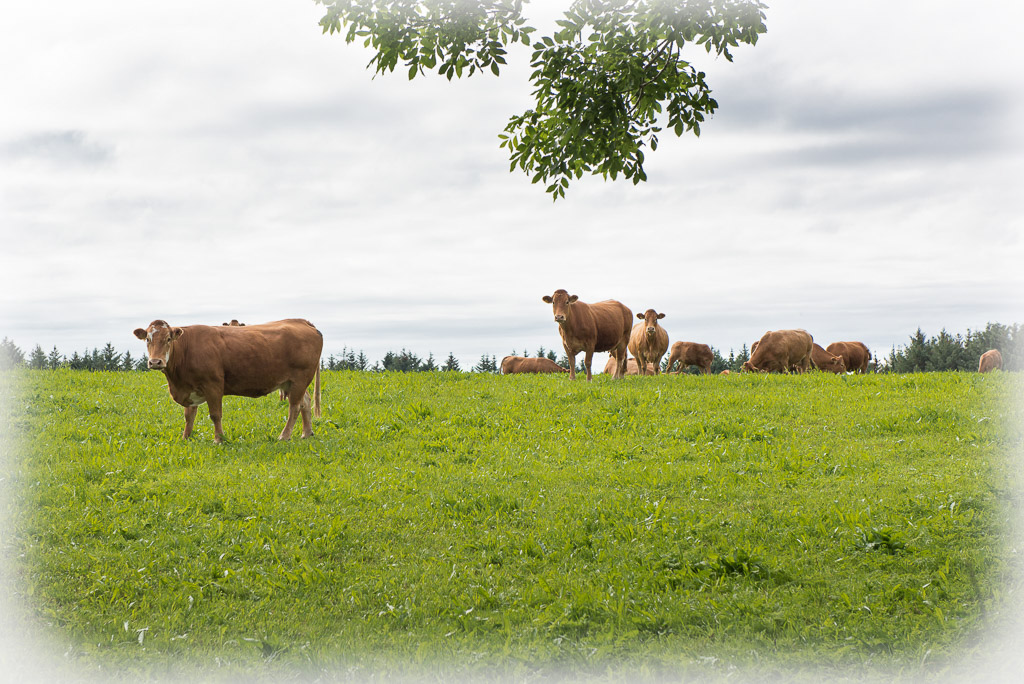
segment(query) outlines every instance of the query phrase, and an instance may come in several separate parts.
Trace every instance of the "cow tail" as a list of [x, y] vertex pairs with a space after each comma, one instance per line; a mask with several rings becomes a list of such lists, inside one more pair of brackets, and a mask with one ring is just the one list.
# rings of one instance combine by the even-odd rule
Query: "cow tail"
[[314, 399], [314, 415], [317, 419], [321, 417], [321, 372], [319, 364], [318, 365], [315, 374]]

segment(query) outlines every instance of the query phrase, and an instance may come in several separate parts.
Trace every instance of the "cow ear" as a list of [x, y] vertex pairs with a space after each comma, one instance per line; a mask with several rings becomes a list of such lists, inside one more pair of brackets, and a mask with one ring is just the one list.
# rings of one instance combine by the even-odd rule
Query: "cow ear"
[[568, 300], [568, 303], [573, 303], [579, 300], [577, 295], [571, 295]]
[[183, 329], [179, 327], [176, 327], [171, 330], [171, 335], [170, 340], [174, 340], [180, 337], [183, 333]]
[[644, 314], [642, 313], [637, 313], [636, 316], [639, 319], [644, 319]]
[[665, 314], [663, 313], [659, 313], [657, 317], [659, 320], [665, 318]]
[[138, 328], [133, 331], [133, 333], [138, 339], [145, 340], [147, 337], [146, 329]]
[[546, 303], [552, 303], [552, 298], [550, 295], [546, 295], [542, 297], [542, 301]]

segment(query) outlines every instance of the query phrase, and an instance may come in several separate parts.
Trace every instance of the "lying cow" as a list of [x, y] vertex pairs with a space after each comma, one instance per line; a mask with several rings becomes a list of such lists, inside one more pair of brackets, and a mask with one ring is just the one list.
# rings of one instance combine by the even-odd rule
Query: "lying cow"
[[[626, 366], [624, 375], [640, 375], [637, 359], [629, 357], [626, 362]], [[613, 357], [609, 357], [603, 372], [607, 374], [613, 374], [618, 365], [618, 361]], [[656, 374], [654, 365], [648, 362], [644, 375], [654, 375]]]
[[846, 341], [842, 342], [835, 342], [828, 345], [825, 350], [834, 355], [842, 357], [847, 371], [866, 373], [872, 357], [867, 347], [864, 343], [857, 341]]
[[260, 325], [238, 326], [210, 326], [200, 325], [173, 327], [163, 320], [155, 320], [145, 329], [139, 328], [134, 331], [135, 337], [146, 341], [150, 369], [159, 370], [165, 375], [172, 400], [184, 407], [185, 425], [183, 439], [191, 436], [198, 406], [207, 402], [215, 431], [215, 443], [222, 443], [222, 398], [226, 395], [259, 397], [278, 389], [286, 390], [289, 396], [288, 420], [278, 439], [289, 440], [298, 416], [302, 416], [304, 438], [312, 436], [311, 402], [306, 390], [315, 378], [315, 413], [320, 416], [320, 359], [323, 343], [322, 334], [307, 320], [289, 319]]
[[992, 349], [982, 354], [979, 363], [979, 372], [988, 372], [1002, 369], [1003, 363], [1001, 352], [995, 349]]
[[834, 355], [826, 350], [816, 343], [813, 343], [810, 357], [812, 366], [819, 370], [838, 374], [842, 374], [846, 372], [846, 367], [842, 357]]
[[545, 357], [530, 357], [512, 356], [511, 355], [503, 358], [501, 362], [501, 374], [530, 373], [568, 373], [569, 371], [550, 359]]
[[618, 361], [618, 366], [613, 374], [614, 378], [621, 378], [625, 371], [627, 350], [633, 315], [630, 309], [616, 300], [608, 300], [589, 305], [579, 300], [577, 295], [570, 295], [565, 289], [558, 289], [551, 295], [544, 295], [541, 300], [552, 305], [555, 321], [558, 325], [568, 362], [570, 379], [575, 380], [575, 356], [580, 352], [584, 352], [584, 365], [588, 382], [593, 378], [591, 368], [594, 353], [609, 351]]
[[681, 364], [677, 374], [686, 371], [689, 366], [694, 365], [698, 367], [703, 374], [710, 374], [714, 357], [713, 352], [709, 345], [701, 343], [678, 341], [672, 344], [666, 372], [670, 372], [677, 361]]
[[649, 309], [644, 313], [639, 313], [635, 316], [644, 322], [632, 326], [627, 348], [637, 360], [638, 367], [645, 367], [649, 364], [653, 364], [656, 375], [660, 373], [661, 359], [668, 350], [669, 337], [667, 331], [658, 322], [665, 317], [665, 313], [658, 313], [653, 309]]
[[788, 373], [791, 371], [804, 372], [809, 368], [813, 337], [803, 329], [768, 331], [752, 347], [750, 359], [743, 364], [742, 369], [748, 371]]

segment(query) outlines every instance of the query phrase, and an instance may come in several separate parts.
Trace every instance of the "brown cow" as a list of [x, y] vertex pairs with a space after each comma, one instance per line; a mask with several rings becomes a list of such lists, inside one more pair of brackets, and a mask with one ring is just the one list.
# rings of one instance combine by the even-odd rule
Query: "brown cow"
[[579, 300], [577, 295], [570, 295], [565, 289], [558, 289], [551, 295], [546, 295], [541, 299], [553, 307], [554, 319], [558, 326], [568, 360], [570, 379], [575, 379], [575, 355], [581, 351], [585, 353], [584, 365], [588, 382], [592, 379], [591, 367], [594, 353], [608, 351], [618, 360], [618, 367], [612, 377], [620, 378], [624, 375], [628, 343], [633, 315], [630, 309], [616, 300], [608, 300], [589, 305]]
[[[639, 366], [635, 358], [629, 357], [627, 360], [624, 375], [639, 375]], [[613, 357], [609, 357], [603, 372], [607, 374], [613, 374], [617, 366], [617, 360]], [[648, 363], [644, 375], [655, 375], [655, 369], [652, 363]]]
[[237, 319], [232, 319], [230, 323], [224, 322], [226, 323], [222, 323], [222, 326], [233, 326], [237, 327], [241, 326], [245, 326], [245, 324], [244, 323], [240, 323]]
[[569, 373], [568, 369], [562, 367], [550, 359], [545, 357], [530, 357], [512, 356], [511, 355], [503, 358], [501, 362], [501, 374], [530, 373]]
[[834, 355], [826, 350], [817, 343], [812, 343], [811, 362], [813, 367], [819, 370], [830, 372], [838, 374], [842, 374], [846, 372], [846, 367], [842, 357]]
[[810, 358], [813, 341], [812, 336], [804, 330], [791, 330], [768, 331], [753, 345], [750, 359], [742, 365], [742, 369], [748, 371], [788, 373], [792, 370], [798, 372], [806, 371], [810, 364]]
[[1003, 363], [1001, 352], [995, 349], [992, 349], [982, 354], [979, 363], [979, 372], [987, 372], [1002, 369]]
[[843, 342], [835, 342], [828, 345], [825, 350], [834, 355], [842, 357], [847, 371], [866, 373], [870, 361], [872, 357], [866, 345], [858, 341], [847, 341]]
[[657, 322], [665, 317], [665, 313], [658, 313], [653, 309], [649, 309], [644, 313], [639, 313], [635, 316], [643, 321], [632, 327], [627, 347], [637, 360], [638, 367], [646, 367], [649, 363], [654, 365], [655, 376], [660, 374], [660, 367], [661, 359], [668, 350], [669, 337], [667, 331]]
[[222, 398], [226, 395], [260, 397], [280, 388], [289, 392], [289, 417], [278, 439], [289, 440], [298, 416], [302, 416], [304, 437], [312, 436], [311, 401], [305, 390], [315, 378], [315, 412], [320, 416], [320, 359], [323, 343], [322, 334], [307, 320], [289, 319], [260, 325], [238, 326], [198, 326], [172, 327], [164, 320], [155, 320], [145, 329], [139, 328], [134, 331], [136, 337], [146, 341], [150, 369], [159, 370], [165, 375], [172, 400], [184, 407], [185, 427], [182, 438], [190, 438], [199, 404], [207, 403], [215, 431], [215, 442], [222, 443]]
[[709, 345], [701, 343], [678, 341], [672, 344], [666, 372], [670, 372], [677, 361], [681, 364], [677, 374], [685, 371], [690, 365], [697, 365], [703, 374], [710, 374], [714, 355]]

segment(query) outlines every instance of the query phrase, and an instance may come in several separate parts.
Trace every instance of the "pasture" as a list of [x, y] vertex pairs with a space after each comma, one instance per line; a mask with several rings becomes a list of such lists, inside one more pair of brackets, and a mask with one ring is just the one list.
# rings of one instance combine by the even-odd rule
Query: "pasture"
[[1003, 614], [1019, 579], [1006, 538], [1020, 488], [1019, 375], [993, 374], [660, 376], [571, 382], [564, 376], [503, 376], [461, 373], [323, 373], [323, 411], [312, 439], [276, 442], [287, 411], [276, 397], [224, 399], [225, 444], [218, 446], [203, 406], [191, 441], [181, 441], [182, 417], [158, 373], [57, 371], [20, 371], [5, 378], [11, 511], [6, 537], [18, 597], [76, 672], [133, 678], [188, 673], [223, 679], [318, 677], [322, 680], [449, 676], [527, 680], [546, 676], [726, 678], [806, 674], [811, 679], [850, 671], [938, 675], [977, 649], [986, 627]]

